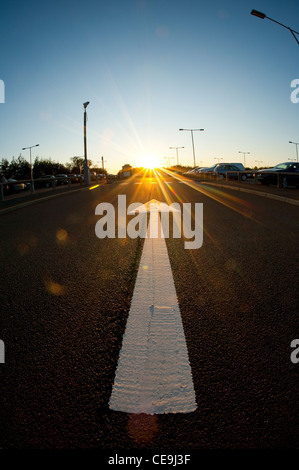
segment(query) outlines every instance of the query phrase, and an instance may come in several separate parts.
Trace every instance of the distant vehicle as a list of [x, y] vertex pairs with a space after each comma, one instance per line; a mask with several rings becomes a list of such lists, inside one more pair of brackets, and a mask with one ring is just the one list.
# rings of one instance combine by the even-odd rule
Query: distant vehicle
[[202, 168], [203, 167], [196, 167], [194, 170], [195, 173], [199, 173]]
[[59, 174], [55, 176], [56, 183], [59, 184], [68, 184], [68, 176], [65, 174]]
[[97, 177], [97, 176], [96, 172], [90, 171], [90, 181], [96, 181]]
[[199, 169], [198, 173], [202, 173], [213, 172], [213, 171], [217, 164], [214, 165], [210, 167], [203, 167]]
[[230, 162], [225, 162], [221, 164], [226, 165], [227, 165], [227, 164], [236, 166], [237, 168], [238, 166], [239, 171], [245, 171], [245, 168], [243, 164], [242, 163]]
[[188, 172], [184, 172], [187, 174], [198, 173], [201, 169], [203, 167], [196, 167], [192, 169], [187, 171]]
[[35, 188], [46, 187], [48, 188], [53, 186], [53, 182], [55, 179], [56, 178], [52, 175], [41, 175], [39, 179], [34, 180], [34, 184]]
[[293, 173], [289, 175], [282, 175], [281, 180], [282, 187], [285, 188], [289, 186], [294, 186], [299, 187], [299, 162], [285, 162], [277, 165], [271, 168], [259, 170], [256, 174], [259, 183], [266, 185], [271, 184], [277, 184], [277, 173]]
[[76, 174], [69, 174], [67, 175], [68, 177], [71, 181], [71, 183], [79, 183], [79, 180], [80, 176]]
[[[224, 178], [226, 176], [227, 172], [235, 172], [233, 173], [229, 173], [228, 176], [230, 178], [237, 179], [238, 177], [238, 173], [245, 170], [242, 164], [217, 164], [214, 169], [213, 174]], [[247, 178], [246, 174], [241, 174], [241, 178], [244, 182]]]
[[30, 185], [28, 186], [26, 183], [20, 182], [14, 179], [7, 179], [7, 183], [3, 184], [3, 188], [5, 193], [9, 194], [10, 193], [18, 192], [29, 189]]

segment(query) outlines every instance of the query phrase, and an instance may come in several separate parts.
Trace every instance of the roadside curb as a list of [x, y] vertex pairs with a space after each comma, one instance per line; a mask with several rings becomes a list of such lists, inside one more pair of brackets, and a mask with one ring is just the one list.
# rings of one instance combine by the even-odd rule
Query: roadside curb
[[206, 184], [226, 189], [230, 189], [234, 190], [251, 194], [253, 194], [271, 199], [278, 200], [282, 202], [289, 203], [289, 204], [299, 206], [299, 200], [289, 198], [270, 193], [258, 191], [253, 190], [255, 189], [250, 189], [233, 186], [221, 184], [206, 182], [203, 183]]
[[80, 191], [89, 189], [89, 187], [83, 187], [76, 189], [54, 194], [47, 196], [41, 197], [34, 199], [30, 199], [32, 200], [23, 203], [17, 204], [11, 206], [6, 208], [0, 209], [0, 216], [13, 211], [29, 206], [33, 204], [38, 203], [52, 199], [61, 196], [65, 195], [69, 195]]

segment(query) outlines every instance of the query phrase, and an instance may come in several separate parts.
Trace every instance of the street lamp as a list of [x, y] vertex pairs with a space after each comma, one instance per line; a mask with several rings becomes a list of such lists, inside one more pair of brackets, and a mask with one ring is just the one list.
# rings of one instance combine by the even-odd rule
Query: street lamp
[[298, 163], [298, 147], [299, 143], [294, 142], [290, 141], [288, 142], [295, 145], [296, 145], [296, 160]]
[[298, 45], [299, 45], [299, 41], [297, 37], [296, 38], [296, 34], [299, 35], [299, 33], [295, 31], [289, 27], [273, 19], [266, 16], [267, 15], [263, 13], [253, 9], [251, 12], [252, 15], [258, 17], [262, 19], [266, 18], [280, 25], [289, 30], [295, 39]]
[[84, 110], [84, 184], [86, 185], [90, 185], [90, 174], [88, 165], [87, 154], [87, 150], [86, 131], [86, 109], [90, 102], [85, 102], [84, 104], [83, 102]]
[[170, 167], [170, 160], [175, 158], [173, 157], [164, 157], [164, 159], [166, 159], [168, 163], [168, 165], [166, 166]]
[[218, 165], [219, 163], [219, 161], [224, 159], [222, 158], [215, 157], [213, 158], [218, 160]]
[[244, 168], [246, 166], [245, 163], [245, 154], [250, 154], [250, 152], [244, 152], [240, 151], [237, 153], [243, 153], [244, 159]]
[[32, 166], [31, 151], [32, 148], [39, 146], [39, 144], [35, 144], [37, 145], [29, 146], [31, 147], [22, 148], [22, 150], [30, 149], [30, 170], [31, 180], [33, 180], [33, 173]]
[[176, 149], [177, 159], [177, 166], [179, 164], [178, 155], [178, 149], [181, 149], [185, 147], [169, 147], [169, 149]]
[[193, 150], [194, 165], [194, 169], [196, 167], [195, 154], [194, 146], [193, 131], [204, 131], [204, 129], [179, 129], [179, 131], [191, 131], [192, 144]]

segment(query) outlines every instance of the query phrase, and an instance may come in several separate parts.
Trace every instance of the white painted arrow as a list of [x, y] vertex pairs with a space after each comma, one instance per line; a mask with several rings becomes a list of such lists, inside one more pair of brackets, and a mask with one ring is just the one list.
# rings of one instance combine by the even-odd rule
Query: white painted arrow
[[[115, 379], [109, 403], [110, 409], [130, 413], [162, 414], [167, 413], [185, 413], [194, 411], [196, 407], [195, 395], [191, 370], [181, 317], [165, 240], [163, 236], [154, 238], [150, 236], [150, 226], [145, 240], [127, 323], [116, 371]], [[159, 230], [162, 231], [159, 213], [160, 209], [166, 209], [162, 202], [155, 205], [157, 210], [151, 212], [151, 217], [157, 218]], [[147, 209], [157, 202], [153, 200], [146, 204]]]
[[136, 211], [141, 212], [146, 212], [144, 211], [151, 212], [180, 212], [179, 208], [178, 210], [174, 205], [169, 205], [163, 202], [161, 202], [155, 199], [153, 199], [144, 204], [142, 204], [133, 210], [128, 212], [128, 215], [132, 215], [136, 213]]

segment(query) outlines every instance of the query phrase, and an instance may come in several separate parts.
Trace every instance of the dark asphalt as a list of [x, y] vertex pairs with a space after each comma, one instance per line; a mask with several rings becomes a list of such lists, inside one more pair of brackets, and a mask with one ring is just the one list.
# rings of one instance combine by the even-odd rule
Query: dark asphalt
[[[299, 447], [298, 417], [297, 413], [299, 364], [293, 364], [290, 359], [292, 339], [298, 338], [298, 207], [278, 201], [207, 185], [193, 183], [191, 187], [167, 176], [165, 182], [131, 180], [125, 186], [117, 183], [102, 186], [91, 191], [84, 190], [23, 208], [0, 216], [1, 304], [0, 339], [4, 341], [6, 350], [5, 364], [0, 364], [0, 394], [1, 410], [0, 449], [87, 449], [119, 450], [142, 449], [182, 449], [186, 451], [207, 449], [290, 449]], [[183, 239], [167, 239], [167, 245], [183, 321], [198, 407], [194, 413], [169, 415], [130, 415], [109, 410], [108, 403], [143, 244], [141, 239], [100, 239], [95, 236], [95, 206], [101, 202], [110, 202], [116, 205], [118, 194], [127, 194], [127, 204], [137, 201], [143, 203], [153, 198], [161, 201], [202, 202], [204, 210], [204, 244], [199, 250], [185, 250]]]

